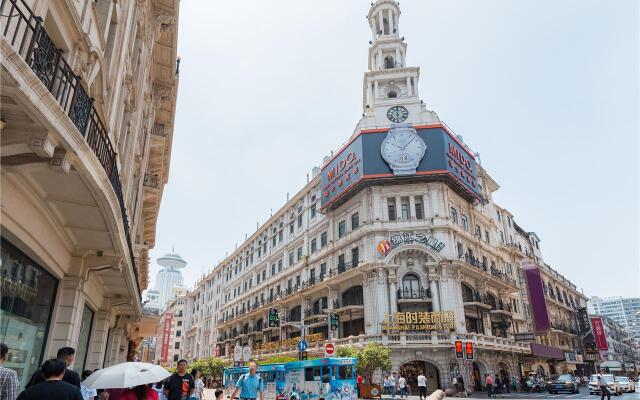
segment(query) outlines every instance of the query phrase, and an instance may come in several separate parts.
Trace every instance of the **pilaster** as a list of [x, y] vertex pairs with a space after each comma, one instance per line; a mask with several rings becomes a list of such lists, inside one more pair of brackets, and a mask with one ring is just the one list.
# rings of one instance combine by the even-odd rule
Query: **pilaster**
[[55, 352], [62, 347], [76, 347], [78, 339], [82, 316], [82, 310], [84, 306], [84, 298], [82, 294], [82, 290], [84, 283], [81, 278], [67, 276], [62, 280], [59, 292], [59, 300], [53, 323], [51, 344], [49, 347], [51, 353], [50, 356], [55, 358]]

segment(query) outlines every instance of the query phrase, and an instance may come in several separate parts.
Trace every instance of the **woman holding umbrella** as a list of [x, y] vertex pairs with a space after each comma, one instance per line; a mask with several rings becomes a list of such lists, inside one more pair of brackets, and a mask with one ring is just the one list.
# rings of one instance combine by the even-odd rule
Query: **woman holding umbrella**
[[97, 389], [107, 389], [132, 388], [123, 392], [119, 399], [122, 400], [158, 400], [158, 396], [157, 392], [147, 385], [161, 381], [170, 376], [170, 373], [160, 366], [147, 363], [133, 362], [127, 362], [96, 371], [81, 383], [88, 388]]
[[124, 392], [121, 397], [121, 400], [158, 400], [158, 393], [154, 390], [146, 385], [139, 385], [135, 387]]

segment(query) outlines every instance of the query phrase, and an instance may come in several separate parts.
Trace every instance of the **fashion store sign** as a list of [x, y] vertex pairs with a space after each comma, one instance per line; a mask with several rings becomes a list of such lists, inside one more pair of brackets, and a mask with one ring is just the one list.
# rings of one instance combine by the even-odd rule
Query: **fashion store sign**
[[378, 243], [377, 250], [379, 254], [385, 256], [394, 248], [410, 244], [419, 244], [439, 252], [445, 247], [445, 244], [433, 236], [428, 235], [421, 233], [412, 233], [404, 232], [396, 235], [392, 235], [389, 240], [383, 240]]
[[444, 312], [406, 312], [386, 313], [383, 321], [381, 325], [382, 330], [391, 332], [406, 331], [430, 331], [441, 330], [448, 331], [456, 329], [455, 322], [454, 311], [446, 311]]

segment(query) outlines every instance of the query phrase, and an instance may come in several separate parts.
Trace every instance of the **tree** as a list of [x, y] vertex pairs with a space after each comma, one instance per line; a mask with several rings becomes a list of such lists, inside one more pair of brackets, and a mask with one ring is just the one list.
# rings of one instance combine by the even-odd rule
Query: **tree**
[[376, 369], [386, 370], [390, 370], [392, 367], [390, 356], [391, 350], [379, 343], [371, 342], [365, 345], [359, 352], [359, 356], [357, 362], [357, 371], [363, 375], [364, 375], [368, 382], [372, 382], [373, 375]]
[[336, 350], [336, 357], [355, 358], [359, 358], [360, 354], [360, 349], [354, 346], [348, 345], [344, 346], [339, 346]]
[[278, 355], [267, 358], [267, 359], [260, 361], [263, 364], [271, 364], [284, 363], [296, 361], [298, 360], [296, 357], [279, 355]]

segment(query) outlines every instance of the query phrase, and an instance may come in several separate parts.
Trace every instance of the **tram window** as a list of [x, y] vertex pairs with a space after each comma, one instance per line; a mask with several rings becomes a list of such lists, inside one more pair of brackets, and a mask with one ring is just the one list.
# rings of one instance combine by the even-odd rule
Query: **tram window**
[[352, 379], [353, 371], [353, 370], [352, 366], [339, 366], [338, 369], [338, 376], [340, 380], [343, 380]]
[[323, 367], [322, 369], [323, 373], [322, 374], [322, 383], [330, 383], [331, 379], [330, 367]]
[[314, 368], [305, 368], [305, 381], [314, 381]]

